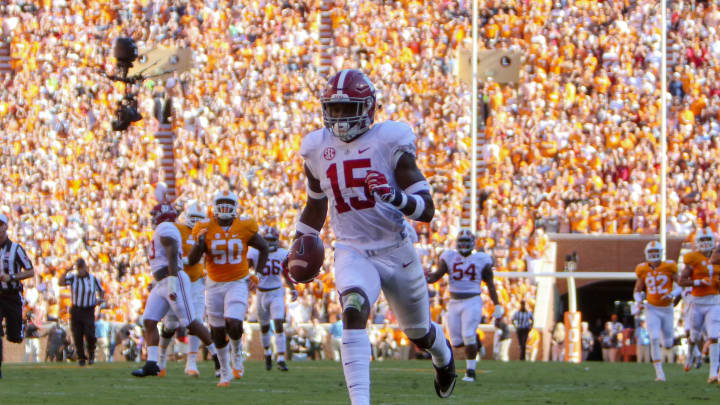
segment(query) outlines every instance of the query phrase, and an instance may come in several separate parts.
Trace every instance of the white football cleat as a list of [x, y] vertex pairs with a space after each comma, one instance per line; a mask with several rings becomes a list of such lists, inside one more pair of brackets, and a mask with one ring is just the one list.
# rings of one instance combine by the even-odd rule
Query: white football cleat
[[224, 368], [224, 367], [220, 369], [221, 374], [220, 379], [220, 380], [217, 384], [218, 387], [229, 387], [230, 382], [233, 380], [233, 371], [228, 368]]
[[241, 379], [244, 374], [244, 360], [241, 353], [233, 355], [232, 362], [232, 373], [235, 379]]

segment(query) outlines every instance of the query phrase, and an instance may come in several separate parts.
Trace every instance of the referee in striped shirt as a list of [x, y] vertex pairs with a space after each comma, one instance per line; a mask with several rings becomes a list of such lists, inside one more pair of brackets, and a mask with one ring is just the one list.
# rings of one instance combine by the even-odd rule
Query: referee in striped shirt
[[[21, 280], [34, 276], [33, 266], [23, 248], [17, 243], [10, 240], [7, 235], [8, 219], [6, 215], [0, 213], [0, 378], [2, 378], [2, 336], [6, 335], [9, 342], [20, 343], [23, 339], [23, 301]], [[2, 324], [4, 318], [5, 327], [3, 332]]]
[[[95, 333], [95, 307], [98, 302], [97, 295], [103, 300], [104, 292], [100, 283], [95, 276], [89, 273], [86, 261], [81, 257], [76, 262], [77, 273], [66, 273], [59, 285], [71, 287], [72, 305], [70, 312], [71, 326], [73, 338], [79, 360], [79, 366], [85, 366], [87, 361], [92, 365], [95, 359], [96, 336]], [[87, 341], [87, 356], [85, 352], [85, 341]]]
[[534, 321], [532, 313], [526, 309], [526, 301], [522, 299], [520, 309], [513, 314], [512, 318], [512, 322], [516, 330], [517, 335], [520, 348], [520, 360], [524, 361], [526, 358], [526, 345], [529, 333], [533, 326]]

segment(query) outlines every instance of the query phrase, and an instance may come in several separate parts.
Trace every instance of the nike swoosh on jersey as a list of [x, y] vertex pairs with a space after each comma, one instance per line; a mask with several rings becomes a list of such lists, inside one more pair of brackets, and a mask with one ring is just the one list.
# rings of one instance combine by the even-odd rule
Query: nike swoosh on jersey
[[369, 148], [362, 149], [357, 152], [360, 154], [361, 154], [370, 149], [370, 147], [367, 147]]
[[412, 264], [414, 260], [407, 263], [403, 263], [402, 265], [404, 269], [405, 268], [411, 264]]

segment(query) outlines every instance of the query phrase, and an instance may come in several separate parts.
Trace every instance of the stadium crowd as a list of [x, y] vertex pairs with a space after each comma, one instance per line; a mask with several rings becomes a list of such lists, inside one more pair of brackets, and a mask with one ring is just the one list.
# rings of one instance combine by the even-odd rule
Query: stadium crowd
[[[208, 203], [214, 192], [229, 187], [239, 193], [242, 211], [264, 224], [276, 226], [288, 242], [303, 199], [304, 180], [297, 151], [303, 134], [323, 125], [317, 96], [327, 77], [317, 71], [321, 46], [317, 37], [321, 0], [189, 1], [130, 0], [118, 1], [45, 0], [36, 6], [12, 1], [0, 7], [4, 41], [11, 41], [14, 73], [1, 78], [0, 116], [3, 175], [0, 208], [12, 218], [9, 234], [25, 246], [38, 269], [36, 282], [26, 283], [28, 307], [38, 319], [64, 319], [69, 295], [58, 287], [58, 278], [78, 256], [85, 256], [108, 293], [104, 311], [112, 322], [135, 322], [139, 316], [150, 279], [145, 252], [151, 232], [148, 213], [153, 203], [151, 190], [160, 176], [160, 149], [152, 137], [158, 126], [152, 116], [152, 97], [161, 93], [173, 99], [179, 205], [192, 198]], [[548, 241], [545, 232], [612, 233], [655, 233], [659, 225], [659, 12], [654, 1], [518, 0], [480, 0], [481, 48], [506, 48], [526, 54], [518, 86], [484, 83], [481, 91], [491, 111], [485, 122], [486, 143], [481, 152], [488, 167], [479, 181], [484, 200], [477, 243], [495, 256], [498, 271], [525, 271], [543, 257]], [[331, 68], [360, 67], [378, 85], [380, 109], [375, 120], [391, 119], [409, 122], [418, 136], [418, 162], [435, 190], [436, 217], [429, 226], [417, 226], [424, 266], [431, 269], [444, 248], [453, 247], [465, 191], [463, 182], [470, 170], [469, 91], [453, 75], [457, 47], [470, 47], [470, 1], [361, 1], [337, 0], [331, 10], [335, 46]], [[711, 22], [720, 20], [717, 3], [673, 2], [669, 41], [671, 106], [669, 113], [669, 225], [672, 232], [689, 234], [698, 226], [708, 225], [718, 232], [717, 181], [711, 174], [717, 171], [720, 91], [715, 82], [720, 35]], [[107, 80], [100, 71], [113, 71], [113, 39], [131, 35], [143, 49], [161, 45], [194, 48], [196, 68], [165, 82], [146, 81], [138, 88], [143, 119], [123, 134], [110, 131], [110, 119], [124, 86]], [[295, 322], [328, 321], [339, 312], [330, 270], [308, 287], [289, 311]], [[511, 315], [525, 298], [534, 307], [535, 287], [525, 280], [496, 279], [501, 301]], [[448, 293], [442, 280], [433, 287], [433, 316], [441, 319]]]

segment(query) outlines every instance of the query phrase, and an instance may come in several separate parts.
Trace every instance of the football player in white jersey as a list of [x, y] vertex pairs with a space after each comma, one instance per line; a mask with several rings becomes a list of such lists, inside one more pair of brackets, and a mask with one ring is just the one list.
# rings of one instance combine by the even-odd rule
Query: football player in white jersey
[[448, 274], [449, 282], [449, 289], [451, 297], [448, 310], [448, 324], [451, 342], [454, 347], [465, 347], [467, 369], [463, 381], [471, 382], [475, 381], [476, 375], [475, 370], [478, 348], [476, 330], [482, 319], [482, 282], [485, 281], [491, 299], [495, 305], [493, 317], [498, 320], [504, 313], [504, 308], [500, 305], [494, 283], [492, 270], [493, 264], [492, 258], [484, 252], [473, 253], [475, 246], [475, 237], [469, 229], [461, 229], [457, 237], [457, 250], [447, 250], [441, 255], [438, 270], [427, 275], [428, 284], [436, 283], [443, 275]]
[[217, 354], [208, 329], [196, 318], [190, 294], [190, 279], [183, 270], [182, 253], [182, 241], [180, 232], [174, 223], [177, 217], [177, 213], [171, 205], [162, 202], [153, 208], [151, 212], [152, 220], [155, 227], [154, 233], [151, 243], [149, 255], [151, 270], [156, 281], [147, 300], [144, 313], [145, 341], [147, 345], [147, 361], [143, 367], [133, 371], [132, 375], [138, 377], [157, 376], [160, 371], [158, 364], [159, 356], [159, 336], [157, 324], [169, 311], [173, 312], [182, 326], [187, 328], [190, 334], [198, 336], [207, 347], [211, 354]]
[[[205, 298], [204, 263], [200, 262], [193, 266], [188, 265], [188, 255], [195, 243], [192, 234], [192, 229], [197, 222], [206, 219], [206, 209], [200, 205], [197, 201], [191, 200], [187, 204], [184, 214], [184, 221], [175, 223], [181, 235], [182, 242], [184, 270], [190, 279], [190, 293], [196, 318], [203, 321], [205, 313]], [[159, 366], [161, 370], [158, 376], [166, 376], [167, 352], [169, 345], [179, 325], [176, 315], [171, 311], [163, 318], [160, 340], [160, 349]], [[199, 372], [197, 366], [197, 353], [200, 346], [200, 338], [191, 335], [187, 346], [185, 374], [194, 377], [199, 377]], [[216, 355], [212, 355], [215, 363], [216, 376], [219, 376], [220, 363]]]
[[266, 227], [261, 232], [269, 247], [269, 254], [264, 269], [256, 269], [255, 265], [258, 261], [259, 252], [252, 247], [248, 253], [248, 262], [254, 268], [259, 280], [256, 295], [257, 318], [261, 328], [262, 343], [264, 350], [267, 371], [272, 370], [272, 356], [270, 326], [270, 321], [274, 322], [275, 345], [277, 353], [277, 367], [282, 371], [289, 371], [285, 361], [286, 345], [286, 338], [283, 325], [285, 320], [285, 292], [283, 286], [283, 277], [286, 281], [286, 285], [291, 289], [291, 301], [297, 300], [298, 294], [293, 284], [282, 270], [282, 261], [289, 254], [287, 250], [279, 246], [279, 231], [273, 227]]
[[435, 387], [437, 395], [445, 399], [450, 396], [455, 386], [456, 376], [452, 350], [440, 326], [430, 321], [428, 290], [420, 260], [413, 244], [418, 239], [404, 217], [423, 222], [430, 222], [435, 212], [429, 184], [415, 163], [416, 139], [411, 127], [404, 123], [387, 121], [373, 125], [376, 102], [375, 89], [366, 75], [357, 70], [345, 69], [332, 76], [324, 89], [321, 100], [325, 127], [307, 134], [302, 141], [300, 153], [304, 161], [304, 169], [307, 179], [307, 200], [296, 227], [296, 237], [305, 234], [318, 234], [323, 227], [329, 208], [331, 224], [335, 235], [334, 275], [343, 310], [342, 356], [345, 379], [352, 405], [366, 405], [370, 403], [370, 369], [371, 347], [366, 327], [370, 311], [382, 290], [398, 320], [399, 325], [411, 341], [431, 354], [435, 371]]

